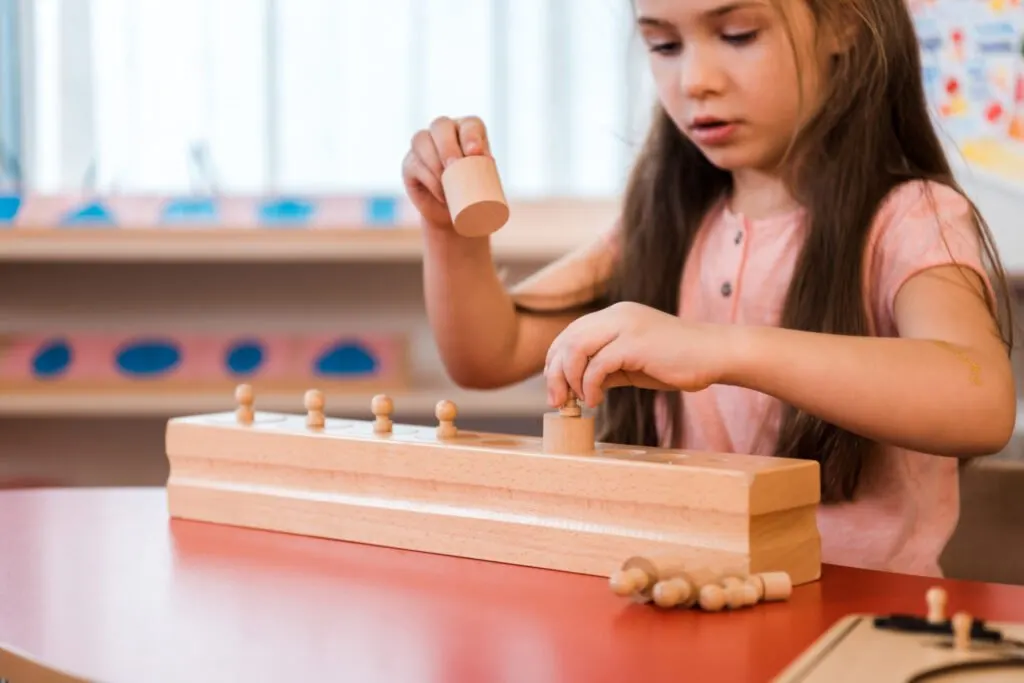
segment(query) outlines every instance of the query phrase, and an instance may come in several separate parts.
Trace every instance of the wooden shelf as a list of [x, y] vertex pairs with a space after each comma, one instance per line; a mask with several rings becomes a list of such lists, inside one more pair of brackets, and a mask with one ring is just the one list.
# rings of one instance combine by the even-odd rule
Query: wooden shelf
[[[0, 417], [39, 417], [43, 416], [100, 417], [115, 415], [119, 417], [166, 417], [233, 409], [235, 405], [231, 394], [218, 394], [157, 391], [140, 392], [100, 392], [92, 393], [14, 392], [0, 394]], [[543, 384], [533, 381], [507, 389], [488, 391], [469, 391], [439, 382], [436, 388], [422, 388], [409, 391], [387, 391], [394, 401], [396, 415], [417, 415], [432, 416], [437, 401], [445, 399], [455, 401], [460, 417], [540, 416], [548, 409]], [[370, 404], [373, 392], [336, 393], [325, 392], [326, 411], [329, 416], [366, 414], [370, 418]], [[303, 412], [303, 393], [256, 393], [256, 410], [297, 413]]]
[[[383, 226], [345, 225], [334, 227], [235, 227], [215, 225], [180, 227], [0, 227], [0, 261], [151, 262], [252, 262], [329, 261], [416, 262], [422, 258], [422, 235], [419, 227], [410, 225]], [[492, 238], [495, 257], [504, 260], [549, 260], [560, 256], [591, 239], [614, 222], [617, 203], [603, 200], [543, 200], [512, 203], [510, 222]]]

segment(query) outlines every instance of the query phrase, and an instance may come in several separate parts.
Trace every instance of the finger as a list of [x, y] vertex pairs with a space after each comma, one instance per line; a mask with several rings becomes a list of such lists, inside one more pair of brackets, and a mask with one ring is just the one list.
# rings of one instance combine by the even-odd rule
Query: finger
[[444, 169], [442, 162], [431, 132], [427, 130], [420, 130], [414, 136], [412, 142], [412, 149], [426, 167], [436, 176], [440, 177]]
[[422, 193], [428, 193], [443, 205], [445, 202], [443, 189], [439, 178], [429, 169], [418, 155], [410, 151], [407, 155], [404, 163], [405, 169], [403, 175], [407, 189], [411, 192]]
[[456, 123], [450, 117], [439, 117], [430, 124], [430, 131], [439, 154], [443, 167], [447, 167], [464, 156], [459, 141]]
[[616, 338], [596, 352], [589, 360], [580, 381], [581, 385], [581, 392], [580, 397], [589, 408], [597, 407], [604, 399], [604, 388], [607, 379], [620, 371], [623, 366], [623, 351], [625, 345]]
[[[652, 377], [643, 372], [623, 369], [615, 371], [606, 376], [602, 384], [602, 390], [606, 392], [609, 389], [618, 387], [629, 386], [660, 391], [680, 391], [680, 388]], [[623, 367], [629, 364], [623, 360]]]
[[637, 386], [631, 374], [624, 370], [620, 369], [609, 374], [605, 377], [602, 383], [601, 388], [603, 392], [613, 388], [628, 386]]
[[469, 116], [458, 119], [458, 133], [462, 151], [467, 155], [490, 155], [491, 151], [485, 125], [478, 116]]
[[557, 353], [550, 358], [545, 368], [545, 377], [547, 388], [547, 397], [549, 405], [553, 407], [560, 407], [569, 399], [569, 388], [567, 384], [562, 370], [561, 359], [561, 355]]
[[581, 340], [577, 338], [563, 345], [560, 357], [561, 370], [569, 390], [578, 398], [583, 400], [584, 394], [582, 383], [589, 359], [589, 354], [582, 349], [586, 348]]
[[569, 387], [579, 399], [590, 405], [586, 398], [588, 393], [584, 384], [585, 375], [594, 357], [600, 354], [609, 344], [613, 344], [618, 338], [618, 331], [591, 326], [590, 328], [577, 334], [570, 343], [565, 344], [565, 349], [562, 355], [562, 363], [563, 373]]

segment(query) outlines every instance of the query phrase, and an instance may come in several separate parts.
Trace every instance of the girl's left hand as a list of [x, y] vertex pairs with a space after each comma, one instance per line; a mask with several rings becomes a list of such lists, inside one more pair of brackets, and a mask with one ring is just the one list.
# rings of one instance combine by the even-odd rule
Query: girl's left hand
[[571, 390], [586, 406], [593, 407], [602, 402], [605, 389], [620, 386], [636, 386], [641, 388], [661, 390], [698, 391], [722, 380], [728, 369], [728, 345], [724, 337], [726, 328], [722, 326], [687, 323], [678, 317], [641, 304], [622, 301], [600, 311], [580, 317], [566, 328], [549, 347], [544, 371], [547, 383], [548, 402], [554, 407], [566, 403]]

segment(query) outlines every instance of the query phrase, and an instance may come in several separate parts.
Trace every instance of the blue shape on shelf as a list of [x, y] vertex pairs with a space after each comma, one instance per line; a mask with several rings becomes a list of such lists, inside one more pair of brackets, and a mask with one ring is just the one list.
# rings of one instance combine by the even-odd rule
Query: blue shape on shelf
[[372, 374], [377, 368], [378, 364], [373, 355], [360, 344], [343, 342], [334, 345], [323, 352], [317, 359], [315, 363], [315, 372], [320, 375], [335, 376], [344, 376]]
[[32, 362], [32, 367], [34, 375], [41, 378], [50, 378], [58, 376], [64, 373], [70, 368], [73, 355], [71, 347], [64, 339], [57, 339], [46, 343], [37, 350]]
[[113, 216], [103, 204], [99, 202], [94, 202], [85, 206], [67, 213], [62, 221], [62, 225], [89, 225], [91, 226], [102, 225], [114, 226], [114, 221]]
[[316, 210], [312, 202], [300, 199], [289, 198], [270, 201], [261, 206], [259, 212], [259, 220], [263, 223], [279, 225], [296, 225], [308, 222]]
[[20, 210], [22, 201], [20, 196], [14, 195], [2, 195], [0, 198], [0, 224], [11, 224], [17, 216]]
[[206, 198], [182, 198], [169, 200], [162, 211], [162, 221], [167, 222], [184, 222], [207, 221], [214, 222], [217, 218], [217, 205], [215, 200]]
[[127, 344], [117, 353], [116, 362], [118, 369], [124, 373], [132, 376], [147, 377], [164, 374], [174, 369], [179, 363], [181, 359], [181, 354], [178, 348], [174, 343], [169, 341], [147, 340]]
[[372, 197], [367, 200], [365, 207], [365, 222], [370, 225], [395, 225], [397, 221], [398, 211], [398, 202], [396, 198], [392, 197]]
[[233, 345], [226, 354], [225, 363], [229, 372], [236, 375], [245, 375], [257, 371], [264, 361], [264, 351], [262, 345], [257, 341], [246, 340]]

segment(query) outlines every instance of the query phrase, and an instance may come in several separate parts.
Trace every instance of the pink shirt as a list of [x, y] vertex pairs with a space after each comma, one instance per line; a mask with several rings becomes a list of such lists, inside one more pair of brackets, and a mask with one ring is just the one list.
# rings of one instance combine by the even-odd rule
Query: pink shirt
[[[941, 576], [938, 558], [955, 527], [959, 513], [958, 460], [888, 447], [881, 449], [860, 486], [855, 503], [821, 505], [818, 517], [824, 563], [897, 572]], [[718, 323], [777, 325], [804, 231], [802, 212], [754, 222], [723, 208], [709, 217], [688, 260], [681, 287], [680, 315], [688, 319]], [[920, 181], [897, 187], [877, 213], [869, 241], [866, 275], [866, 298], [875, 335], [893, 337], [899, 334], [894, 317], [894, 301], [898, 290], [910, 277], [926, 268], [953, 263], [974, 268], [988, 282], [968, 202], [951, 188], [932, 183], [930, 195]], [[770, 454], [780, 425], [781, 403], [772, 397], [746, 389], [721, 385], [683, 397], [684, 449]]]
[[[934, 576], [942, 575], [937, 561], [959, 517], [958, 460], [887, 447], [880, 451], [862, 479], [855, 503], [821, 505], [818, 517], [825, 563]], [[803, 211], [756, 222], [732, 213], [723, 205], [708, 217], [689, 256], [681, 284], [680, 315], [689, 320], [732, 324], [777, 325], [804, 231]], [[894, 316], [894, 299], [901, 286], [913, 275], [930, 267], [954, 263], [975, 269], [988, 282], [969, 204], [956, 191], [940, 185], [911, 182], [894, 189], [877, 214], [871, 232], [865, 269], [866, 299], [874, 335], [899, 336]], [[747, 389], [718, 385], [683, 397], [684, 449], [770, 455], [779, 427], [781, 403], [774, 398]], [[525, 305], [558, 307], [587, 300], [596, 281], [605, 278], [615, 255], [610, 241], [605, 240], [558, 261], [513, 289], [518, 300]]]

